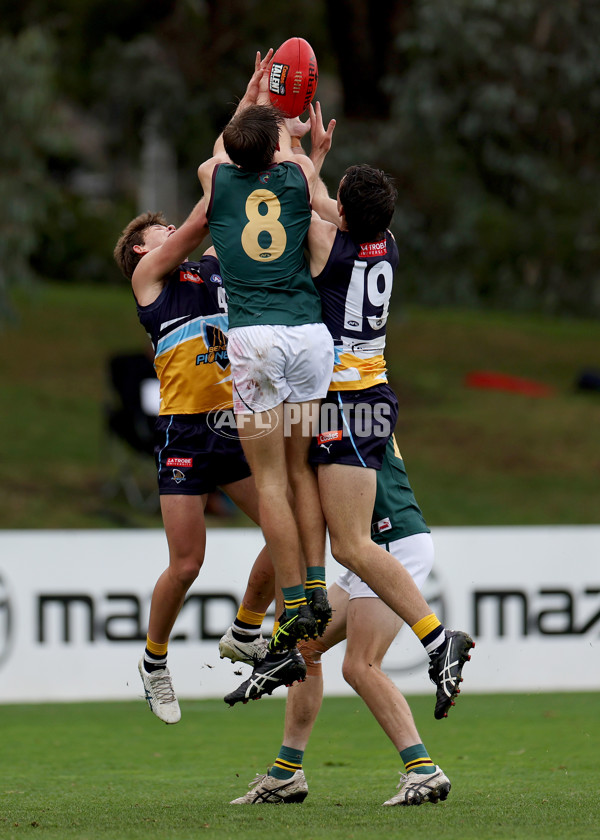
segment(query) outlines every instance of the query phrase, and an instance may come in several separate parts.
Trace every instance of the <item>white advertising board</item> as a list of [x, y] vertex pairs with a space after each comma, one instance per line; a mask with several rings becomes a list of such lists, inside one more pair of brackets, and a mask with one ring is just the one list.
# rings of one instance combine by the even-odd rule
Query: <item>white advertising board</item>
[[[136, 664], [143, 650], [150, 597], [156, 579], [167, 563], [167, 547], [163, 531], [0, 531], [0, 703], [100, 699], [135, 699], [143, 694]], [[513, 528], [435, 528], [436, 561], [424, 595], [446, 626], [470, 631], [477, 643], [471, 662], [465, 668], [465, 689], [475, 692], [599, 690], [600, 686], [600, 526]], [[218, 640], [234, 617], [252, 563], [263, 543], [259, 529], [213, 529], [208, 532], [206, 561], [176, 623], [169, 648], [169, 663], [180, 698], [220, 697], [235, 688], [251, 669], [219, 659]], [[409, 629], [403, 628], [384, 661], [385, 670], [405, 693], [431, 693], [423, 650]], [[342, 644], [323, 657], [326, 694], [351, 693], [340, 672], [344, 652]], [[328, 557], [328, 583], [334, 581], [340, 567]], [[268, 633], [273, 617], [263, 627]]]

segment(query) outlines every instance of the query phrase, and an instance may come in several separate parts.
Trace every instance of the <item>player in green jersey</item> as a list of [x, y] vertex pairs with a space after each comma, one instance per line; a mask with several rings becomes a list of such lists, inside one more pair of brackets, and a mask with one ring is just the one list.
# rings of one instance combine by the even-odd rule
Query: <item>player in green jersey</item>
[[229, 306], [228, 352], [232, 370], [234, 406], [240, 438], [258, 490], [261, 525], [283, 594], [284, 614], [270, 645], [272, 655], [294, 648], [296, 641], [322, 632], [331, 614], [326, 597], [324, 566], [325, 528], [315, 475], [307, 460], [320, 402], [327, 392], [333, 367], [333, 347], [330, 333], [322, 322], [319, 296], [312, 282], [304, 253], [305, 238], [311, 221], [310, 191], [316, 175], [309, 157], [291, 153], [282, 115], [268, 101], [267, 76], [268, 55], [262, 62], [257, 56], [257, 67], [265, 67], [253, 104], [246, 95], [215, 145], [215, 154], [197, 170], [204, 192], [210, 231], [220, 264]]
[[[384, 350], [388, 300], [398, 251], [388, 228], [393, 213], [395, 193], [387, 175], [364, 165], [347, 170], [340, 187], [337, 203], [326, 198], [324, 210], [338, 221], [333, 225], [316, 218], [311, 227], [311, 264], [323, 301], [323, 314], [336, 344], [336, 364], [326, 404], [331, 407], [335, 426], [316, 437], [314, 452], [334, 557], [350, 570], [348, 579], [354, 581], [350, 600], [372, 597], [374, 592], [398, 617], [407, 621], [430, 656], [429, 676], [437, 684], [435, 718], [445, 717], [459, 691], [462, 668], [474, 643], [466, 633], [446, 630], [420, 593], [407, 568], [393, 560], [389, 552], [372, 540], [372, 529], [392, 540], [392, 517], [373, 511], [379, 482], [385, 478], [390, 432], [378, 434], [361, 427], [361, 414], [351, 411], [353, 402], [364, 412], [363, 419], [374, 420], [383, 408], [393, 407], [397, 400], [386, 384]], [[389, 805], [439, 798], [449, 789], [447, 779], [431, 761], [421, 745], [413, 742], [401, 748], [409, 774], [428, 775], [430, 779], [409, 779]], [[386, 639], [389, 615], [384, 609], [381, 628], [374, 627], [371, 619], [362, 627], [353, 619], [357, 672], [364, 677], [371, 672], [360, 668], [378, 661], [378, 644]], [[231, 703], [267, 693], [278, 685], [275, 674], [257, 664], [250, 679], [224, 700]], [[275, 779], [293, 775], [295, 761], [286, 743], [278, 759], [279, 769], [269, 771]], [[263, 779], [241, 802], [266, 801], [276, 781]], [[367, 702], [373, 709], [379, 696], [386, 698], [376, 712], [385, 721], [392, 698], [381, 685]], [[398, 541], [405, 548], [414, 535], [402, 536]], [[302, 790], [293, 786], [288, 793], [301, 797]], [[316, 154], [322, 142], [317, 135]], [[368, 678], [362, 691], [369, 692]], [[371, 595], [361, 594], [371, 587]]]

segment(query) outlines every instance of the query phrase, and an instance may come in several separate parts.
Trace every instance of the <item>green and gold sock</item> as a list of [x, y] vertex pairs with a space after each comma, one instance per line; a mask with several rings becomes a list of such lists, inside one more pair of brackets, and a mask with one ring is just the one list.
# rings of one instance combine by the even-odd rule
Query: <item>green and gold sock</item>
[[297, 770], [302, 769], [302, 763], [304, 751], [282, 746], [276, 759], [273, 765], [268, 771], [268, 775], [283, 780], [291, 778]]
[[284, 608], [286, 616], [290, 617], [297, 615], [299, 607], [307, 604], [307, 602], [304, 591], [304, 587], [300, 583], [300, 585], [289, 587], [282, 587], [282, 589], [284, 600]]
[[315, 566], [307, 568], [307, 575], [304, 590], [307, 601], [310, 601], [311, 594], [316, 588], [326, 589], [326, 575], [324, 566]]
[[404, 764], [407, 773], [414, 772], [420, 774], [430, 774], [434, 773], [436, 768], [428, 754], [427, 750], [421, 742], [419, 744], [409, 747], [404, 750], [400, 751], [400, 756]]

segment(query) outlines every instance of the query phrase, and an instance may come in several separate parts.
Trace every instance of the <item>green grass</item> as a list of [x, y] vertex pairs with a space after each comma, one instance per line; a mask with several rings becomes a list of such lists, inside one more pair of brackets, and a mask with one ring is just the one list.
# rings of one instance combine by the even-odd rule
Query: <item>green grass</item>
[[[597, 432], [600, 421], [600, 393], [579, 393], [574, 386], [582, 368], [599, 366], [600, 327], [598, 323], [491, 313], [455, 311], [412, 312], [388, 332], [390, 378], [400, 398], [400, 415], [397, 431], [413, 487], [429, 521], [436, 525], [510, 525], [599, 523], [600, 515], [595, 489], [600, 462]], [[508, 392], [467, 388], [464, 383], [467, 372], [476, 370], [491, 370], [544, 383], [555, 390], [550, 397], [536, 398]]]
[[303, 804], [277, 807], [230, 807], [229, 800], [246, 792], [248, 782], [275, 759], [280, 743], [284, 702], [277, 697], [229, 710], [221, 701], [183, 702], [183, 721], [175, 727], [162, 726], [141, 702], [3, 706], [0, 781], [0, 838], [36, 837], [123, 840], [130, 838], [243, 838], [254, 840], [300, 833], [303, 838], [376, 838], [423, 833], [451, 840], [597, 838], [600, 815], [600, 767], [597, 756], [597, 724], [600, 708], [598, 693], [566, 694], [463, 696], [447, 721], [433, 721], [431, 696], [410, 698], [421, 736], [434, 759], [450, 777], [453, 787], [447, 802], [410, 808], [382, 808], [381, 803], [394, 793], [401, 765], [397, 754], [358, 698], [326, 698], [303, 762], [311, 793]]
[[[597, 486], [600, 458], [597, 429], [600, 425], [600, 393], [578, 393], [573, 386], [582, 368], [599, 366], [600, 326], [597, 322], [455, 310], [410, 309], [406, 312], [393, 311], [389, 321], [387, 356], [391, 381], [401, 400], [397, 435], [417, 497], [431, 525], [600, 524]], [[106, 380], [107, 360], [112, 353], [142, 350], [146, 343], [126, 281], [121, 287], [42, 285], [32, 298], [19, 297], [20, 322], [0, 329], [0, 372], [4, 410], [0, 415], [0, 480], [6, 491], [0, 509], [0, 528], [55, 528], [135, 526], [161, 526], [158, 514], [131, 509], [122, 495], [108, 492], [117, 469], [103, 426], [103, 408], [109, 397]], [[510, 393], [469, 389], [464, 384], [465, 374], [476, 369], [489, 369], [542, 381], [554, 389], [553, 395], [542, 400]], [[149, 493], [154, 492], [154, 468], [150, 461], [128, 465]]]

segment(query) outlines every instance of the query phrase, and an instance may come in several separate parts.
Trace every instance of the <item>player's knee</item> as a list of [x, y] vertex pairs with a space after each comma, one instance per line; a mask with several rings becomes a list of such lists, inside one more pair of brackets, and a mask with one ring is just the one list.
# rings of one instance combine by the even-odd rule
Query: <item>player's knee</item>
[[187, 558], [171, 565], [171, 573], [178, 585], [187, 589], [192, 585], [198, 576], [203, 561], [195, 556], [191, 556]]
[[373, 667], [370, 663], [367, 663], [345, 656], [342, 667], [342, 673], [345, 680], [356, 692], [360, 694], [360, 690], [365, 679], [368, 679], [369, 673], [369, 669]]
[[363, 554], [360, 548], [360, 542], [350, 538], [348, 534], [335, 535], [330, 535], [331, 552], [338, 563], [362, 577], [360, 573], [363, 568]]
[[304, 458], [300, 459], [296, 458], [290, 460], [290, 462], [286, 464], [286, 470], [290, 483], [299, 483], [309, 477], [314, 481], [315, 480], [313, 467]]
[[321, 656], [328, 649], [319, 638], [311, 640], [298, 642], [298, 648], [305, 661], [307, 668], [307, 676], [314, 676], [320, 674], [322, 669]]

